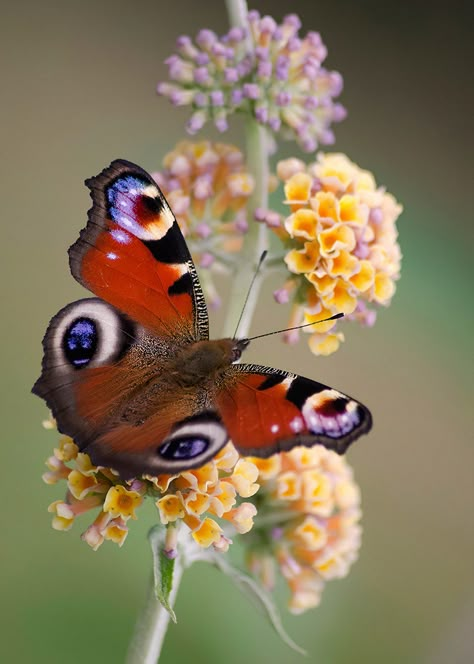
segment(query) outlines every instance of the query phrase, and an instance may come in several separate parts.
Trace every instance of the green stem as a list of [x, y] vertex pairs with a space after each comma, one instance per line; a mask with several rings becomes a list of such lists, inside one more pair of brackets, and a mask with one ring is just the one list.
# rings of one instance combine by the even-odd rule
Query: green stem
[[[145, 606], [138, 619], [132, 641], [130, 645], [126, 660], [126, 664], [154, 664], [158, 662], [170, 619], [170, 614], [157, 599], [155, 595], [154, 582], [152, 577]], [[179, 556], [175, 562], [173, 573], [173, 584], [169, 599], [170, 605], [173, 606], [177, 595], [184, 568], [179, 562]]]
[[[267, 228], [264, 224], [256, 223], [254, 217], [255, 210], [259, 207], [266, 209], [268, 205], [268, 194], [269, 172], [267, 139], [266, 130], [252, 117], [248, 117], [245, 121], [245, 129], [247, 164], [247, 169], [253, 177], [255, 186], [247, 205], [247, 214], [249, 221], [249, 231], [245, 238], [243, 247], [239, 257], [239, 262], [232, 276], [232, 283], [226, 320], [224, 325], [223, 336], [230, 337], [234, 334], [235, 326], [243, 306], [250, 282], [262, 252], [268, 248]], [[263, 281], [265, 266], [255, 280], [239, 328], [239, 338], [248, 335], [251, 322], [257, 303], [260, 288]], [[247, 6], [245, 0], [226, 0], [229, 19], [232, 26], [241, 27], [247, 27]]]

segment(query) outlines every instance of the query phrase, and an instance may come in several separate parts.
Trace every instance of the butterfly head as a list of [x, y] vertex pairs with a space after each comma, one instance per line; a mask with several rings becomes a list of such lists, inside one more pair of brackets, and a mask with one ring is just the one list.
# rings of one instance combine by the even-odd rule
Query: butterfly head
[[240, 359], [243, 352], [248, 346], [250, 342], [250, 340], [246, 338], [242, 339], [233, 339], [231, 340], [233, 343], [231, 351], [231, 359], [232, 363], [236, 362]]

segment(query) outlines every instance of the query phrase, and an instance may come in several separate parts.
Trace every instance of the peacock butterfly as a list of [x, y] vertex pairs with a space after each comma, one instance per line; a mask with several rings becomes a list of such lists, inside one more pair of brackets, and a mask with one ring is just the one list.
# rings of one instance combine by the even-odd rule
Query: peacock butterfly
[[371, 429], [371, 414], [365, 406], [332, 388], [295, 374], [263, 366], [237, 363], [249, 339], [209, 340], [206, 303], [189, 250], [173, 214], [155, 181], [140, 166], [118, 159], [97, 176], [86, 181], [93, 201], [87, 224], [69, 250], [70, 268], [75, 279], [98, 297], [80, 300], [65, 307], [51, 320], [43, 341], [44, 355], [41, 374], [32, 391], [45, 400], [57, 422], [60, 431], [72, 437], [81, 450], [89, 454], [94, 464], [115, 468], [125, 480], [143, 474], [173, 473], [201, 466], [231, 439], [242, 455], [267, 456], [300, 445], [310, 446], [319, 444], [343, 454], [351, 442]]

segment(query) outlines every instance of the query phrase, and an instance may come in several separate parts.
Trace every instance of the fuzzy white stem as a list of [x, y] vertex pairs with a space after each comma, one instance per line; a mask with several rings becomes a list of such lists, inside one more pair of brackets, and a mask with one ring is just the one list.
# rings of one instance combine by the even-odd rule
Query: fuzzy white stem
[[[234, 27], [247, 28], [247, 19], [248, 9], [246, 0], [225, 0], [230, 25]], [[247, 42], [250, 44], [250, 41]]]
[[[238, 265], [233, 275], [228, 309], [223, 332], [223, 337], [230, 337], [234, 334], [235, 326], [243, 306], [250, 282], [262, 253], [268, 246], [267, 228], [264, 224], [256, 223], [254, 217], [255, 210], [259, 207], [266, 209], [268, 205], [268, 194], [269, 172], [267, 139], [266, 130], [252, 117], [248, 117], [245, 122], [247, 168], [254, 179], [255, 187], [247, 205], [247, 216], [249, 220], [249, 230], [245, 238]], [[249, 332], [251, 322], [256, 306], [265, 270], [264, 264], [261, 271], [255, 280], [239, 329], [239, 337], [245, 337]], [[247, 27], [247, 6], [245, 0], [226, 0], [231, 25], [239, 27]]]
[[[138, 619], [133, 638], [126, 659], [127, 664], [157, 664], [166, 634], [170, 619], [170, 614], [155, 597], [154, 582], [152, 577], [145, 606]], [[173, 572], [173, 584], [169, 599], [170, 605], [174, 605], [184, 569], [177, 557]]]

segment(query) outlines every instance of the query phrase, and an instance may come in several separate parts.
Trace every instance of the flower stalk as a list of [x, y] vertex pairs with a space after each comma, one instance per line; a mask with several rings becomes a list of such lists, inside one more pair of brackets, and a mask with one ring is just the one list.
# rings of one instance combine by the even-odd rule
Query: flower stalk
[[[255, 270], [261, 255], [268, 247], [267, 227], [263, 224], [251, 223], [245, 239], [239, 262], [233, 275], [231, 292], [229, 296], [229, 305], [223, 331], [223, 337], [233, 336], [234, 328], [243, 307], [249, 284], [249, 277]], [[247, 162], [247, 169], [254, 179], [254, 189], [247, 206], [247, 217], [253, 221], [256, 209], [268, 209], [269, 168], [268, 157], [268, 142], [265, 128], [249, 115], [245, 121], [245, 135]], [[257, 302], [260, 289], [264, 277], [265, 265], [263, 265], [255, 280], [244, 311], [239, 327], [239, 335], [245, 337], [248, 333]], [[245, 0], [226, 0], [226, 4], [230, 23], [232, 27], [246, 28], [247, 24], [247, 4]], [[250, 40], [247, 44], [249, 48]]]
[[[146, 603], [137, 621], [134, 634], [130, 645], [126, 660], [127, 664], [154, 664], [158, 662], [171, 617], [170, 613], [156, 597], [154, 578], [150, 582]], [[174, 564], [172, 588], [168, 600], [171, 607], [174, 605], [184, 569], [178, 557]]]
[[[239, 259], [232, 277], [232, 285], [229, 297], [229, 304], [223, 330], [223, 337], [232, 337], [235, 331], [235, 325], [243, 308], [251, 277], [254, 272], [262, 254], [268, 247], [268, 228], [263, 224], [254, 223], [249, 223], [249, 230], [245, 237], [244, 244]], [[249, 219], [254, 219], [256, 208], [268, 209], [268, 201], [269, 171], [266, 130], [249, 116], [245, 122], [247, 165], [247, 169], [254, 179], [254, 190], [248, 202], [247, 211]], [[258, 299], [259, 293], [265, 274], [266, 265], [264, 263], [254, 281], [253, 286], [248, 298], [239, 327], [239, 337], [247, 336]]]
[[229, 21], [231, 27], [245, 28], [247, 25], [247, 17], [248, 11], [247, 4], [246, 0], [225, 0]]

